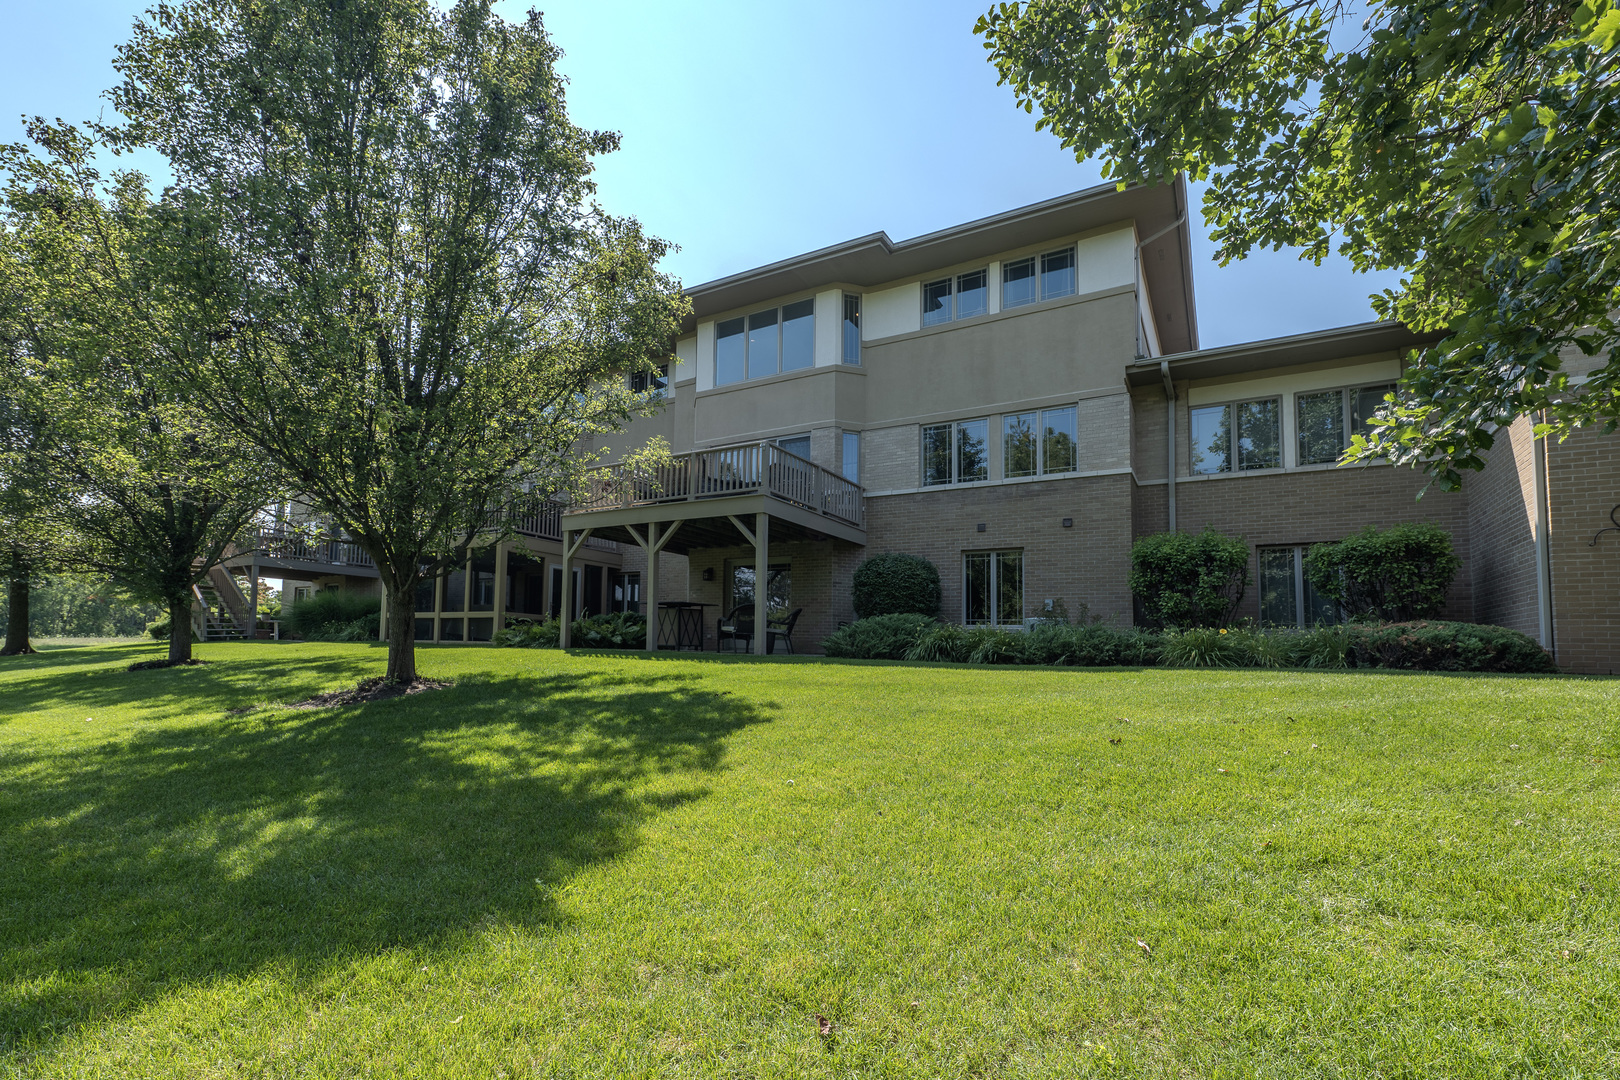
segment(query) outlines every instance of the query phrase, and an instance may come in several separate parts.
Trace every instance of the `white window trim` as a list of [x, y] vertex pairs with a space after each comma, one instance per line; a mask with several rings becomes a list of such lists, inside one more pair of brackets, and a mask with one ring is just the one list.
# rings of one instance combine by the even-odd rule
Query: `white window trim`
[[[975, 319], [992, 313], [990, 301], [991, 295], [990, 266], [963, 270], [919, 282], [919, 303], [920, 307], [919, 328], [927, 329], [953, 322]], [[960, 314], [958, 299], [961, 294], [961, 279], [972, 274], [984, 274], [985, 306], [983, 310], [967, 315]], [[927, 297], [928, 287], [944, 282], [949, 287], [946, 317], [928, 322]]]
[[1288, 416], [1291, 422], [1292, 430], [1288, 445], [1290, 464], [1296, 468], [1318, 468], [1335, 466], [1338, 461], [1305, 463], [1300, 460], [1299, 398], [1307, 396], [1314, 396], [1335, 392], [1340, 394], [1343, 411], [1341, 435], [1342, 442], [1340, 454], [1347, 449], [1355, 433], [1355, 425], [1353, 415], [1353, 399], [1348, 395], [1357, 394], [1362, 390], [1394, 388], [1398, 392], [1399, 380], [1386, 380], [1291, 391], [1287, 396], [1290, 400]]
[[[963, 590], [961, 611], [962, 625], [969, 627], [990, 627], [1000, 629], [1024, 629], [1027, 625], [1023, 612], [1024, 604], [1023, 596], [1024, 584], [1020, 586], [1020, 608], [1018, 621], [1009, 623], [999, 621], [996, 601], [999, 595], [1000, 559], [995, 556], [1016, 552], [1019, 556], [1020, 572], [1027, 582], [1025, 560], [1026, 548], [976, 548], [962, 551], [961, 569]], [[969, 556], [990, 555], [991, 580], [990, 584], [991, 606], [993, 612], [997, 617], [987, 622], [970, 622], [968, 616], [967, 568]]]
[[[1076, 476], [1081, 473], [1078, 457], [1079, 435], [1079, 412], [1077, 404], [1062, 404], [1039, 408], [1019, 410], [998, 414], [1001, 442], [1001, 482], [1025, 482], [1038, 479]], [[1009, 418], [1031, 414], [1036, 416], [1035, 436], [1037, 467], [1032, 475], [1012, 476], [1007, 474], [1006, 423]], [[1074, 412], [1075, 426], [1074, 437], [1076, 448], [1076, 461], [1074, 467], [1056, 472], [1048, 470], [1045, 452], [1045, 415], [1050, 412], [1069, 411]]]
[[[1188, 476], [1195, 478], [1208, 478], [1243, 475], [1260, 475], [1285, 471], [1291, 457], [1288, 441], [1291, 427], [1287, 420], [1292, 395], [1284, 393], [1252, 396], [1190, 405], [1187, 411], [1188, 424], [1187, 455]], [[1273, 400], [1278, 402], [1278, 465], [1245, 469], [1237, 467], [1237, 435], [1235, 422], [1230, 431], [1231, 445], [1228, 450], [1229, 469], [1216, 472], [1195, 472], [1192, 465], [1193, 443], [1193, 413], [1207, 409], [1224, 408]]]
[[[713, 341], [710, 357], [714, 387], [733, 386], [786, 374], [790, 375], [813, 370], [815, 366], [816, 320], [815, 295], [782, 302], [772, 307], [759, 308], [740, 314], [714, 320]], [[811, 329], [810, 364], [790, 370], [783, 368], [783, 333], [785, 308], [806, 302], [811, 305], [809, 319]], [[748, 343], [750, 332], [748, 323], [752, 317], [772, 310], [776, 311], [776, 371], [758, 375], [749, 375]], [[721, 338], [720, 330], [721, 324], [742, 320], [743, 358], [742, 378], [723, 382], [719, 380], [718, 349]]]
[[[1004, 260], [1000, 262], [999, 305], [1001, 311], [1005, 311], [1063, 299], [1078, 294], [1079, 265], [1076, 242]], [[1074, 261], [1070, 269], [1076, 282], [1070, 291], [1056, 296], [1046, 296], [1044, 289], [1044, 265], [1046, 257], [1068, 251]], [[1009, 265], [1021, 263], [1027, 260], [1032, 261], [1034, 269], [1034, 291], [1031, 299], [1014, 304], [1008, 304], [1006, 294], [1006, 273]]]
[[[918, 444], [919, 454], [917, 474], [920, 488], [924, 490], [933, 490], [964, 485], [979, 485], [997, 482], [990, 467], [991, 437], [991, 421], [994, 417], [986, 415], [963, 418], [918, 425]], [[981, 480], [961, 480], [957, 474], [959, 455], [958, 431], [960, 425], [984, 421], [986, 425], [986, 464], [985, 477]], [[924, 443], [927, 430], [944, 426], [950, 428], [950, 479], [939, 483], [927, 484], [924, 472], [926, 465], [926, 450]]]

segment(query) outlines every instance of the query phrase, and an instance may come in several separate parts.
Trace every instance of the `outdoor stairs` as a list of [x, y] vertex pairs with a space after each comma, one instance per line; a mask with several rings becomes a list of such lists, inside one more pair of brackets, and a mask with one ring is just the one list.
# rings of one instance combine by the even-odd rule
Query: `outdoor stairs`
[[246, 627], [234, 617], [216, 588], [210, 581], [204, 580], [193, 587], [194, 595], [203, 608], [203, 617], [200, 637], [205, 641], [240, 640], [250, 637]]

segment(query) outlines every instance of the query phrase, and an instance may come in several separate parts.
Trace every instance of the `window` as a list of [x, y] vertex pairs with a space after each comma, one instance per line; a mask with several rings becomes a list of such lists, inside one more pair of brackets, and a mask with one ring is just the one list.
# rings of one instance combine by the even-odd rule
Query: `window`
[[811, 367], [814, 362], [814, 302], [814, 298], [716, 323], [715, 360], [715, 384], [722, 385], [746, 379], [755, 379]]
[[842, 476], [853, 483], [860, 483], [860, 433], [847, 431], [842, 433]]
[[467, 622], [467, 640], [477, 642], [488, 642], [492, 639], [494, 619], [490, 618], [469, 618]]
[[[433, 612], [435, 608], [435, 591], [437, 579], [433, 577], [428, 577], [419, 581], [415, 590], [414, 608], [416, 612]], [[431, 629], [427, 637], [431, 638]]]
[[927, 326], [979, 316], [987, 312], [988, 271], [981, 269], [923, 284], [923, 306], [922, 325]]
[[1191, 471], [1195, 474], [1209, 474], [1281, 467], [1280, 414], [1280, 399], [1270, 398], [1261, 400], [1195, 408], [1191, 410]]
[[1003, 419], [1003, 459], [1004, 479], [1075, 472], [1078, 468], [1076, 407], [1070, 407], [1005, 415]]
[[923, 486], [988, 480], [988, 420], [982, 418], [922, 427]]
[[1038, 259], [1033, 256], [1005, 262], [1002, 268], [1002, 308], [1006, 309], [1071, 295], [1076, 292], [1076, 250], [1071, 246], [1042, 254]]
[[811, 436], [807, 434], [778, 439], [777, 444], [783, 449], [790, 453], [807, 460], [811, 459]]
[[415, 641], [432, 641], [434, 634], [434, 620], [430, 618], [415, 618], [414, 623], [413, 636]]
[[861, 361], [861, 335], [860, 330], [861, 296], [845, 294], [843, 301], [842, 361], [847, 364], [859, 365]]
[[441, 619], [439, 640], [445, 642], [454, 641], [458, 642], [463, 640], [464, 619], [459, 618], [453, 619]]
[[629, 388], [633, 393], [650, 392], [661, 394], [667, 391], [669, 376], [669, 365], [665, 363], [652, 371], [639, 370], [631, 373], [629, 379]]
[[1022, 626], [1023, 620], [1023, 552], [1019, 550], [1006, 551], [969, 552], [964, 555], [964, 622], [970, 625]]
[[463, 564], [449, 569], [444, 573], [443, 611], [452, 612], [465, 610], [466, 588], [466, 570]]
[[1342, 622], [1342, 615], [1334, 601], [1320, 594], [1304, 575], [1303, 564], [1306, 546], [1292, 546], [1261, 548], [1258, 553], [1259, 564], [1261, 623], [1273, 626], [1308, 627]]
[[468, 610], [479, 611], [489, 611], [494, 609], [496, 590], [496, 552], [491, 548], [475, 552], [471, 560], [470, 593]]
[[[751, 613], [755, 599], [755, 563], [751, 562], [727, 562], [727, 612], [742, 608], [746, 617]], [[791, 609], [791, 577], [790, 562], [770, 563], [766, 586], [767, 611], [770, 617], [785, 616]]]
[[1380, 385], [1296, 394], [1296, 406], [1298, 465], [1334, 463], [1348, 446], [1353, 435], [1359, 433], [1365, 434], [1371, 430], [1370, 419], [1383, 403], [1385, 395], [1394, 392], [1395, 384]]
[[640, 573], [613, 572], [611, 580], [610, 610], [616, 612], [628, 612], [639, 613], [641, 608], [640, 599]]

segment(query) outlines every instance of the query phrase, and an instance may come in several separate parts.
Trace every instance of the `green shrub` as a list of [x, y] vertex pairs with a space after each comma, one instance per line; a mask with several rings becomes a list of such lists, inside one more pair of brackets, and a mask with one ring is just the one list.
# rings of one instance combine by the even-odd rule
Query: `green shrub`
[[923, 615], [900, 613], [860, 619], [836, 631], [821, 643], [824, 651], [828, 657], [856, 659], [905, 659], [927, 633], [938, 625], [935, 619]]
[[1160, 663], [1163, 643], [1160, 634], [1134, 628], [1117, 628], [1097, 625], [1076, 628], [1073, 634], [1074, 664], [1081, 666], [1152, 666]]
[[1064, 622], [1048, 620], [1035, 623], [1022, 633], [1014, 635], [1018, 663], [1051, 666], [1075, 664], [1074, 655], [1075, 629]]
[[1242, 598], [1248, 582], [1249, 547], [1242, 540], [1229, 538], [1207, 527], [1201, 534], [1174, 532], [1144, 537], [1131, 546], [1132, 567], [1128, 581], [1130, 589], [1141, 601], [1146, 618], [1155, 625], [1170, 627], [1219, 627], [1227, 624]]
[[560, 619], [548, 618], [540, 621], [525, 619], [510, 619], [506, 627], [494, 635], [493, 643], [500, 647], [560, 648]]
[[969, 652], [967, 631], [964, 627], [953, 624], [938, 624], [923, 634], [912, 648], [907, 651], [904, 659], [911, 661], [965, 662]]
[[1348, 627], [1349, 656], [1354, 666], [1434, 671], [1549, 673], [1558, 671], [1550, 655], [1529, 636], [1507, 628], [1456, 622], [1420, 621], [1379, 625], [1355, 625]]
[[966, 634], [967, 662], [977, 664], [1004, 664], [1026, 662], [1022, 658], [1021, 634], [995, 627], [981, 626], [969, 629]]
[[1351, 618], [1371, 618], [1390, 623], [1430, 618], [1441, 610], [1447, 589], [1462, 564], [1453, 550], [1450, 533], [1433, 523], [1404, 523], [1382, 530], [1370, 526], [1339, 541], [1312, 545], [1304, 561], [1304, 572], [1319, 593], [1336, 601]]
[[915, 614], [937, 619], [941, 603], [941, 589], [939, 572], [932, 562], [920, 556], [895, 552], [877, 554], [864, 560], [856, 570], [852, 578], [853, 606], [859, 620], [894, 614]]
[[1166, 666], [1220, 668], [1253, 666], [1253, 652], [1236, 632], [1216, 627], [1191, 627], [1183, 630], [1167, 630], [1162, 636], [1162, 661]]
[[571, 626], [571, 646], [577, 648], [614, 649], [645, 649], [647, 634], [647, 620], [644, 615], [634, 612], [616, 612], [579, 618]]
[[1314, 668], [1344, 668], [1348, 666], [1351, 641], [1351, 628], [1344, 626], [1325, 626], [1314, 629], [1287, 634], [1291, 646], [1292, 666]]
[[145, 633], [155, 640], [166, 641], [170, 636], [171, 620], [169, 616], [165, 615], [154, 621], [147, 624]]
[[377, 594], [328, 589], [291, 604], [286, 611], [285, 621], [290, 632], [310, 641], [359, 641], [376, 639], [379, 633], [380, 611], [380, 598]]

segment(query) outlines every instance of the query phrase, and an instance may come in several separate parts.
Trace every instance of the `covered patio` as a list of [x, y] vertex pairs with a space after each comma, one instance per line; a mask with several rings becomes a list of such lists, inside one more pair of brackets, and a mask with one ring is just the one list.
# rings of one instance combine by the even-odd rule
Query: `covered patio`
[[[564, 606], [567, 611], [572, 559], [591, 536], [639, 546], [648, 556], [642, 591], [643, 606], [648, 615], [647, 650], [660, 649], [658, 554], [666, 550], [680, 555], [711, 548], [752, 547], [756, 567], [769, 567], [771, 543], [830, 540], [865, 546], [864, 495], [860, 486], [769, 441], [680, 454], [664, 465], [636, 471], [621, 465], [607, 465], [588, 474], [586, 498], [562, 514]], [[753, 652], [765, 655], [768, 637], [768, 598], [765, 588], [754, 589]], [[566, 619], [561, 629], [563, 648], [572, 645]]]

